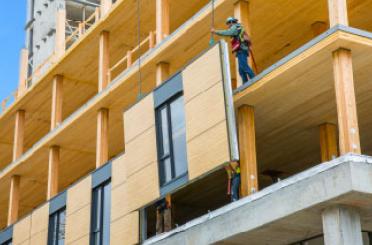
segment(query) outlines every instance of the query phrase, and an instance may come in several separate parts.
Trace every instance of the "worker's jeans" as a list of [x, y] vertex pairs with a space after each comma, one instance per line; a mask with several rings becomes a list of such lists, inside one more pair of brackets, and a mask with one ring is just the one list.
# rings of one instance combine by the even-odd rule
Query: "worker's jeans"
[[253, 71], [249, 66], [248, 63], [248, 59], [249, 55], [248, 51], [244, 50], [239, 50], [236, 54], [238, 61], [239, 69], [239, 73], [242, 79], [243, 83], [243, 84], [247, 82], [249, 80], [247, 79], [252, 79], [255, 75]]
[[231, 201], [233, 202], [239, 200], [239, 195], [240, 179], [240, 174], [234, 174], [232, 175], [231, 184]]

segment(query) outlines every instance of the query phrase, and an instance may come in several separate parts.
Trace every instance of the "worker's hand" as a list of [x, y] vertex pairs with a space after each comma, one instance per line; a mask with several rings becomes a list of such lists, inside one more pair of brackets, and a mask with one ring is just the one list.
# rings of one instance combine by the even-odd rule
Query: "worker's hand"
[[211, 28], [211, 33], [215, 33], [215, 29], [213, 28]]

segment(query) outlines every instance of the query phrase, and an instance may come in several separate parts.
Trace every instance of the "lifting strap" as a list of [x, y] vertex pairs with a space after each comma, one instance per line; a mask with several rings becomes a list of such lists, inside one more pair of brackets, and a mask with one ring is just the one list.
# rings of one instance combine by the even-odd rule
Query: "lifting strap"
[[[211, 6], [212, 4], [212, 9], [211, 24], [211, 29], [213, 29], [215, 25], [215, 12], [214, 1], [216, 0], [210, 0], [212, 1]], [[211, 35], [209, 43], [210, 46], [213, 46], [215, 42], [214, 38], [214, 34], [212, 32]]]
[[139, 50], [138, 48], [139, 55], [138, 62], [138, 86], [139, 90], [138, 93], [137, 100], [139, 100], [143, 97], [142, 94], [142, 82], [141, 65], [141, 51], [140, 47], [141, 41], [141, 37], [140, 32], [141, 34], [141, 28], [140, 23], [141, 25], [140, 18], [140, 10], [141, 12], [140, 5], [140, 0], [137, 0], [137, 38]]

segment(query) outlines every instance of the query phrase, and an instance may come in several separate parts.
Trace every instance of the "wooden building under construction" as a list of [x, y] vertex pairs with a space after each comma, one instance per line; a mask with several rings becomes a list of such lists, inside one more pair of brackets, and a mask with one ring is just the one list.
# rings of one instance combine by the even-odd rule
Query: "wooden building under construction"
[[[12, 103], [4, 99], [0, 118], [0, 245], [42, 245], [201, 244], [372, 245], [372, 157], [372, 78], [372, 0], [100, 0], [28, 0], [27, 40], [25, 49], [21, 50], [19, 84]], [[210, 45], [211, 28], [226, 29], [225, 19], [234, 15], [245, 27], [253, 42], [249, 61], [257, 76], [243, 85], [228, 40], [221, 39]], [[240, 164], [240, 200], [232, 202], [227, 194], [228, 178], [225, 167], [231, 164]]]

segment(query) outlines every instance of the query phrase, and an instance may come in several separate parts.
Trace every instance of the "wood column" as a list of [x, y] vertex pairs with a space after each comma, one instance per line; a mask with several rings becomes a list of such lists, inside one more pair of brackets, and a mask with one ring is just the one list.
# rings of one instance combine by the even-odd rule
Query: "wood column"
[[327, 123], [326, 123], [319, 126], [320, 132], [320, 142], [321, 158], [321, 162], [325, 162], [334, 159], [338, 156], [337, 137], [337, 126], [333, 124]]
[[107, 14], [110, 10], [112, 5], [112, 0], [101, 0], [101, 16], [103, 16]]
[[238, 108], [238, 121], [239, 143], [240, 158], [241, 180], [241, 193], [243, 197], [251, 194], [258, 191], [258, 180], [257, 167], [256, 148], [255, 131], [254, 108], [248, 105], [243, 105]]
[[339, 24], [347, 26], [349, 25], [348, 17], [347, 4], [347, 0], [328, 0], [329, 19], [330, 23], [330, 27], [332, 27]]
[[14, 139], [13, 148], [13, 161], [17, 160], [23, 153], [24, 147], [24, 137], [25, 117], [25, 112], [24, 110], [20, 110], [16, 112], [15, 121]]
[[156, 42], [159, 43], [167, 36], [169, 35], [170, 31], [170, 11], [169, 0], [156, 0]]
[[55, 45], [55, 56], [57, 60], [61, 58], [64, 54], [66, 49], [66, 38], [65, 34], [66, 24], [66, 10], [64, 9], [58, 9], [57, 12], [56, 28]]
[[58, 146], [51, 146], [49, 150], [49, 156], [48, 177], [48, 183], [47, 196], [47, 200], [49, 200], [58, 194], [58, 177], [59, 173], [60, 153], [60, 147]]
[[170, 73], [170, 67], [169, 63], [163, 62], [161, 62], [157, 64], [156, 71], [156, 86], [160, 86], [168, 77], [169, 79]]
[[98, 111], [97, 120], [97, 130], [96, 161], [96, 167], [98, 168], [104, 164], [108, 161], [108, 132], [109, 114], [109, 110], [106, 108], [102, 108]]
[[9, 201], [8, 212], [8, 217], [7, 224], [8, 226], [15, 223], [17, 221], [18, 217], [19, 210], [20, 190], [20, 176], [16, 175], [11, 176]]
[[56, 75], [53, 80], [52, 89], [52, 97], [51, 118], [51, 130], [52, 130], [56, 127], [62, 122], [62, 117], [63, 97], [63, 76], [59, 75]]
[[353, 76], [353, 72], [351, 51], [346, 49], [341, 48], [333, 52], [333, 63], [336, 97], [339, 133], [339, 144], [340, 154], [343, 155], [350, 152], [358, 154], [361, 153], [357, 112]]
[[108, 74], [109, 70], [109, 61], [110, 57], [109, 54], [109, 32], [105, 31], [102, 31], [100, 35], [99, 42], [99, 68], [98, 91], [102, 91], [108, 84], [109, 82], [109, 78]]
[[[235, 2], [234, 7], [234, 17], [237, 18], [240, 23], [244, 26], [245, 30], [250, 37], [251, 37], [251, 26], [249, 18], [250, 16], [249, 10], [250, 11], [249, 5], [249, 1], [247, 0], [239, 0]], [[239, 70], [237, 58], [235, 58], [236, 70], [236, 75], [237, 85], [235, 86], [240, 87], [242, 84], [242, 80], [239, 73]], [[248, 61], [249, 64], [253, 71], [254, 68], [252, 55], [250, 55]]]
[[28, 69], [28, 50], [26, 49], [22, 49], [20, 53], [20, 58], [19, 77], [18, 88], [17, 97], [18, 97], [22, 96], [25, 92], [27, 88], [27, 82], [26, 84], [27, 79]]

